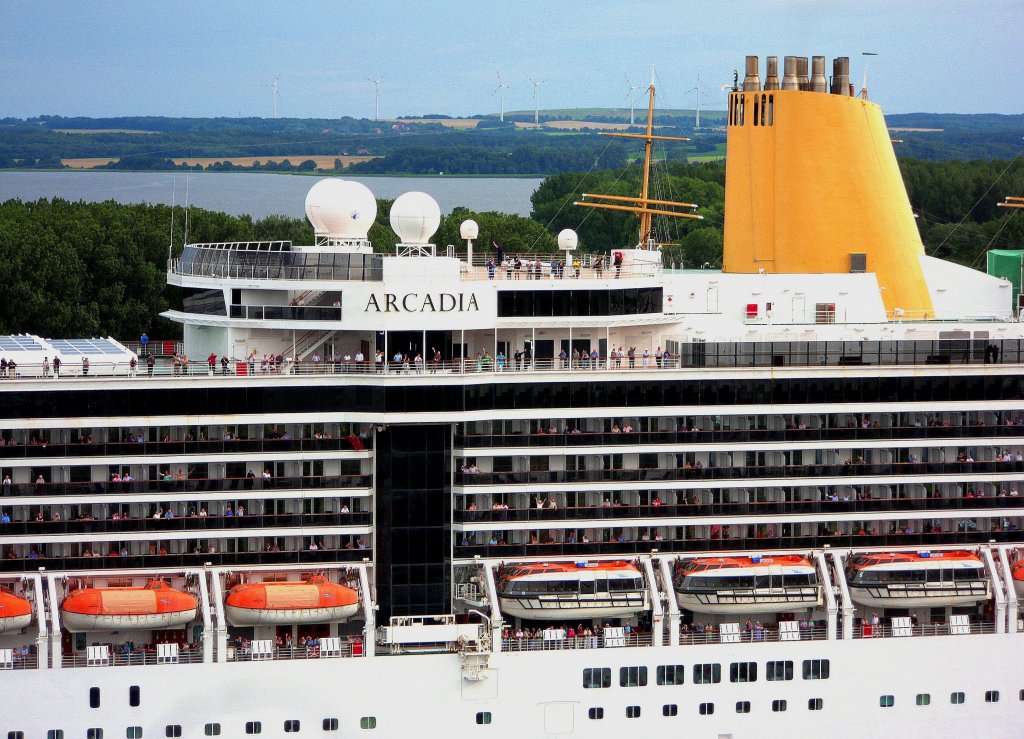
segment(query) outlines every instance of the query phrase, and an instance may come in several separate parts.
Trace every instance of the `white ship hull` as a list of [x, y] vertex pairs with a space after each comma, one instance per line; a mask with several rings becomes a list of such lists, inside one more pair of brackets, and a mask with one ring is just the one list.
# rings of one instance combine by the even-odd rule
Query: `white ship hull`
[[166, 629], [184, 626], [196, 619], [197, 609], [192, 610], [161, 614], [123, 615], [96, 615], [80, 614], [62, 611], [62, 624], [65, 629], [73, 633], [125, 629]]
[[301, 625], [340, 622], [348, 620], [357, 613], [359, 608], [358, 603], [346, 606], [302, 609], [252, 609], [225, 605], [225, 614], [228, 622], [235, 626], [278, 625]]

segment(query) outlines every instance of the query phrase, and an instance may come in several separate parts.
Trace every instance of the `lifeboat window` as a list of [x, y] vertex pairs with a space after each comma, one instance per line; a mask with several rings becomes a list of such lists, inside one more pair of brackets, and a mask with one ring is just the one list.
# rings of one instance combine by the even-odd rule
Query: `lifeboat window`
[[647, 685], [648, 679], [647, 666], [629, 666], [620, 668], [619, 681], [620, 687], [642, 687]]
[[129, 703], [131, 707], [138, 707], [140, 704], [140, 686], [134, 685], [129, 687]]
[[916, 699], [916, 705], [921, 706], [926, 706], [930, 705], [931, 695], [923, 692], [922, 694], [917, 694]]
[[295, 733], [300, 731], [300, 720], [286, 720], [284, 723], [284, 731], [287, 733]]
[[772, 701], [772, 712], [783, 712], [787, 710], [787, 701], [784, 699], [777, 699]]
[[685, 672], [683, 665], [659, 665], [656, 671], [656, 680], [658, 685], [683, 685]]
[[769, 681], [787, 681], [793, 679], [793, 661], [785, 660], [787, 661], [768, 661], [766, 664], [766, 679]]
[[879, 701], [880, 707], [887, 708], [894, 706], [894, 695], [881, 695]]
[[492, 716], [491, 712], [476, 712], [476, 723], [480, 725], [488, 725], [492, 723]]
[[639, 718], [641, 714], [641, 710], [640, 706], [636, 705], [626, 706], [626, 717], [631, 719], [635, 718]]
[[603, 707], [591, 707], [588, 711], [588, 715], [589, 719], [594, 720], [600, 720], [604, 718], [604, 711]]
[[594, 581], [590, 580], [591, 581], [580, 581], [579, 586], [579, 590], [580, 594], [587, 595], [591, 595], [595, 593], [595, 585]]
[[611, 669], [606, 667], [604, 668], [585, 668], [583, 671], [583, 688], [610, 688], [611, 682]]
[[[704, 715], [714, 715], [714, 703], [707, 702], [699, 704], [699, 714], [703, 716]], [[747, 712], [749, 712], [749, 702], [747, 705]]]
[[360, 717], [360, 728], [366, 730], [371, 730], [376, 729], [377, 723], [376, 717], [372, 716], [366, 717]]
[[673, 717], [678, 715], [678, 704], [664, 704], [663, 707], [663, 716], [669, 717]]
[[103, 728], [88, 728], [86, 737], [89, 739], [103, 739]]
[[705, 663], [703, 664], [695, 664], [693, 667], [693, 678], [692, 682], [696, 684], [706, 684], [719, 683], [721, 680], [721, 665], [716, 663]]
[[823, 706], [823, 699], [819, 698], [812, 698], [808, 700], [808, 710], [814, 711], [818, 711], [822, 710]]
[[814, 659], [810, 660], [804, 660], [802, 667], [803, 679], [807, 680], [820, 679], [828, 679], [830, 674], [830, 661], [827, 659]]
[[165, 730], [165, 737], [172, 738], [180, 738], [182, 735], [182, 729], [181, 725], [166, 725]]
[[99, 708], [101, 704], [101, 693], [99, 687], [92, 687], [89, 691], [89, 704], [91, 708]]
[[143, 730], [141, 726], [131, 726], [126, 728], [126, 739], [142, 739], [143, 735]]
[[219, 736], [221, 733], [221, 725], [218, 723], [207, 723], [204, 727], [204, 736]]
[[250, 721], [245, 723], [245, 733], [249, 735], [262, 734], [262, 726], [261, 722], [257, 721]]
[[985, 703], [995, 703], [999, 701], [1000, 696], [1000, 692], [997, 690], [990, 690], [985, 692]]
[[327, 731], [339, 731], [339, 722], [338, 718], [324, 718], [322, 724], [322, 730], [326, 732]]
[[749, 701], [740, 701], [736, 703], [736, 712], [744, 714], [750, 713], [750, 709], [751, 705]]
[[756, 682], [757, 678], [757, 662], [739, 662], [730, 664], [730, 682], [736, 683], [739, 682]]

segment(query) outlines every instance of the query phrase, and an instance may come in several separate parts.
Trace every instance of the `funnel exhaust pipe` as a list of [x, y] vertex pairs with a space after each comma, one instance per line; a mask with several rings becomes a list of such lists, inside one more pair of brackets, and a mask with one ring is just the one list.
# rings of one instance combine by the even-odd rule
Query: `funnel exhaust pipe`
[[828, 93], [828, 84], [825, 72], [825, 56], [813, 56], [812, 60], [810, 88], [813, 92]]
[[759, 73], [759, 60], [758, 56], [748, 55], [745, 62], [745, 75], [743, 83], [743, 91], [759, 91], [761, 88]]
[[831, 93], [839, 95], [848, 96], [850, 92], [849, 67], [849, 57], [838, 57], [833, 60], [833, 77], [831, 87]]
[[767, 90], [775, 90], [779, 89], [778, 67], [778, 61], [776, 56], [769, 56], [767, 59], [767, 68], [764, 89]]
[[782, 90], [797, 90], [799, 87], [797, 76], [797, 65], [795, 56], [784, 56], [784, 75], [782, 85]]
[[809, 90], [808, 64], [808, 59], [805, 57], [797, 57], [797, 78], [800, 91], [801, 90]]

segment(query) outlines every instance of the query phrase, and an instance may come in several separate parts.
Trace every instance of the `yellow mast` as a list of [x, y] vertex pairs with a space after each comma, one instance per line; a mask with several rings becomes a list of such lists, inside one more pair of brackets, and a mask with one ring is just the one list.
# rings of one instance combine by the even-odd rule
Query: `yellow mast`
[[[584, 193], [581, 201], [574, 202], [574, 205], [608, 210], [633, 212], [640, 216], [638, 247], [644, 249], [653, 237], [651, 224], [653, 215], [662, 215], [672, 217], [700, 219], [704, 217], [694, 213], [660, 209], [651, 209], [649, 205], [658, 205], [678, 208], [697, 209], [697, 204], [649, 199], [650, 170], [654, 140], [677, 141], [689, 141], [689, 138], [657, 135], [653, 134], [653, 120], [655, 96], [655, 88], [652, 69], [652, 78], [648, 91], [649, 95], [646, 128], [645, 134], [613, 132], [601, 132], [601, 135], [623, 138], [637, 138], [645, 140], [643, 173], [640, 197], [629, 197]], [[631, 203], [634, 205], [617, 205], [599, 201], [603, 200]], [[588, 198], [596, 198], [597, 202], [583, 202]]]

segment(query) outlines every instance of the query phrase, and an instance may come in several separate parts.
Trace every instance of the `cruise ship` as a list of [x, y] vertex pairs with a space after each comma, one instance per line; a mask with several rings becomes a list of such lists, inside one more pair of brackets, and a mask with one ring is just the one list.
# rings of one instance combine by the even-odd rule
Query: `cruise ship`
[[[316, 182], [305, 199], [316, 242], [187, 243], [167, 264], [167, 281], [183, 292], [182, 342], [0, 336], [5, 365], [0, 383], [0, 738], [97, 739], [172, 737], [622, 737], [1019, 736], [1024, 720], [1024, 632], [1020, 619], [1024, 453], [1023, 339], [1010, 281], [925, 255], [881, 110], [850, 84], [848, 59], [785, 57], [781, 80], [776, 57], [749, 57], [729, 96], [724, 269], [682, 269], [663, 262], [650, 218], [700, 215], [699, 205], [655, 200], [646, 181], [638, 197], [586, 195], [580, 203], [640, 213], [638, 242], [581, 252], [573, 231], [559, 233], [559, 254], [527, 254], [527, 244], [481, 251], [477, 224], [465, 221], [459, 248], [431, 244], [441, 213], [430, 195], [411, 192], [396, 199], [389, 216], [399, 242], [392, 254], [374, 252], [367, 238], [378, 204], [366, 186], [336, 178]], [[645, 151], [658, 139], [648, 118]]]

